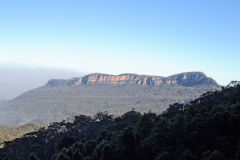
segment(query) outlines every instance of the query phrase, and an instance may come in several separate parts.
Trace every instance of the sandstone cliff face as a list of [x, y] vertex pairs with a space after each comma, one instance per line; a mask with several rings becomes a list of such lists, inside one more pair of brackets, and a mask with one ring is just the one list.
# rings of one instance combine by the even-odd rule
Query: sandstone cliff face
[[50, 80], [47, 84], [47, 86], [59, 86], [63, 85], [68, 86], [89, 85], [94, 84], [108, 84], [117, 85], [132, 84], [144, 86], [154, 86], [167, 85], [171, 85], [175, 84], [187, 86], [202, 85], [217, 85], [217, 83], [212, 79], [208, 77], [203, 73], [199, 72], [186, 72], [188, 73], [184, 73], [173, 75], [168, 77], [154, 76], [143, 75], [131, 74], [111, 75], [96, 73], [87, 75], [83, 77], [70, 79], [71, 80], [58, 80], [54, 79]]
[[35, 122], [43, 124], [47, 124], [50, 122], [61, 121], [69, 117], [82, 114], [92, 116], [100, 111], [109, 111], [110, 114], [116, 115], [120, 115], [134, 108], [138, 111], [143, 112], [147, 112], [150, 110], [154, 112], [159, 113], [166, 110], [169, 105], [175, 103], [186, 103], [195, 98], [208, 91], [213, 91], [220, 89], [216, 82], [201, 72], [192, 72], [190, 73], [183, 73], [167, 77], [154, 76], [130, 74], [113, 75], [99, 74], [91, 74], [81, 77], [74, 78], [66, 80], [56, 79], [51, 80], [44, 86], [27, 92], [12, 100], [4, 102], [0, 106], [0, 123], [7, 125], [18, 125]]
[[156, 82], [157, 80], [161, 81], [161, 77], [157, 77], [143, 76], [132, 74], [111, 75], [102, 74], [91, 74], [84, 77], [78, 79], [77, 82], [74, 83], [74, 85], [89, 84], [113, 84], [117, 85], [128, 84], [136, 84], [145, 86], [146, 85], [152, 85], [154, 81], [153, 82], [153, 78], [154, 78]]

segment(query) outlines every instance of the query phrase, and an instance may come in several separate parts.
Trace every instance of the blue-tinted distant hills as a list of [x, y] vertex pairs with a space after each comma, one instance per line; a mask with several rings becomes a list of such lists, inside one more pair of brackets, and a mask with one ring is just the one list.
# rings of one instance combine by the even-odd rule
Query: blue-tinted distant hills
[[82, 114], [91, 116], [101, 111], [107, 111], [111, 114], [115, 115], [119, 115], [128, 111], [134, 108], [138, 111], [143, 112], [147, 112], [150, 110], [157, 113], [164, 111], [171, 104], [177, 102], [182, 103], [186, 103], [196, 98], [205, 92], [220, 89], [220, 87], [213, 78], [207, 77], [203, 72], [189, 72], [173, 75], [168, 77], [144, 75], [130, 74], [112, 75], [97, 73], [91, 74], [81, 77], [69, 79], [51, 79], [43, 86], [25, 93], [12, 100], [0, 105], [0, 123], [7, 125], [17, 125], [29, 123], [35, 123], [48, 124], [49, 122], [60, 121], [68, 118], [74, 115]]

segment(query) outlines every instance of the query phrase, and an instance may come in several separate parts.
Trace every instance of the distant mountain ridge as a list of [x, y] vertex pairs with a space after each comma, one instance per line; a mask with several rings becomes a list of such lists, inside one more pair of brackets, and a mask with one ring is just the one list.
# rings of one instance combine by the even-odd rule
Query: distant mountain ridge
[[138, 111], [143, 112], [147, 112], [150, 110], [157, 113], [164, 111], [169, 105], [177, 102], [180, 103], [187, 103], [208, 91], [213, 91], [221, 88], [213, 79], [208, 77], [203, 72], [188, 72], [174, 75], [167, 77], [130, 74], [110, 75], [96, 73], [77, 78], [73, 78], [68, 80], [61, 79], [49, 80], [46, 85], [43, 86], [25, 93], [12, 100], [0, 104], [0, 123], [7, 125], [22, 125], [28, 123], [39, 123], [45, 125], [55, 121], [60, 121], [75, 115], [83, 114], [92, 116], [98, 112], [107, 111], [115, 116], [120, 115], [134, 108]]
[[168, 77], [156, 76], [143, 75], [131, 74], [127, 74], [113, 75], [97, 73], [90, 74], [82, 77], [77, 78], [73, 78], [69, 80], [57, 79], [52, 79], [48, 81], [47, 86], [76, 86], [81, 85], [100, 84], [109, 84], [118, 85], [131, 84], [135, 84], [143, 86], [154, 86], [154, 85], [158, 86], [166, 84], [171, 85], [169, 84], [174, 84], [186, 86], [203, 85], [217, 85], [216, 81], [211, 78], [207, 77], [204, 73], [200, 72], [185, 72], [187, 73], [182, 73], [174, 75]]

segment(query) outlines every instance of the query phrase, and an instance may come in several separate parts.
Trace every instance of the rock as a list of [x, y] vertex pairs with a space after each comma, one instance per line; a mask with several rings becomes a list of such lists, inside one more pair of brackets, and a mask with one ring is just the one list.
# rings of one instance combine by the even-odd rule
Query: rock
[[182, 73], [174, 75], [168, 77], [156, 76], [142, 75], [132, 74], [128, 74], [112, 75], [96, 73], [87, 75], [82, 77], [70, 79], [71, 80], [56, 79], [52, 79], [48, 81], [47, 86], [75, 86], [82, 85], [101, 84], [123, 85], [125, 84], [135, 84], [143, 86], [151, 86], [155, 85], [158, 86], [166, 84], [168, 85], [175, 84], [186, 86], [205, 85], [203, 84], [210, 85], [217, 85], [216, 81], [215, 81], [211, 78], [207, 77], [204, 73], [200, 72], [185, 72], [187, 73]]

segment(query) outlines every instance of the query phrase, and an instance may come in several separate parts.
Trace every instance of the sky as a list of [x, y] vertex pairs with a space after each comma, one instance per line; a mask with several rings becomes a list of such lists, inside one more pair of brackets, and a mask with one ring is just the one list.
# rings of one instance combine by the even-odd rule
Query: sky
[[89, 73], [96, 72], [112, 74], [131, 73], [167, 76], [181, 72], [200, 71], [215, 79], [219, 84], [226, 85], [232, 80], [240, 80], [239, 67], [240, 69], [240, 0], [33, 0], [9, 0], [7, 1], [0, 1], [0, 68], [8, 66], [17, 68], [20, 65], [29, 68], [35, 67], [56, 68], [70, 70], [81, 73]]

